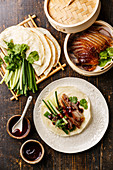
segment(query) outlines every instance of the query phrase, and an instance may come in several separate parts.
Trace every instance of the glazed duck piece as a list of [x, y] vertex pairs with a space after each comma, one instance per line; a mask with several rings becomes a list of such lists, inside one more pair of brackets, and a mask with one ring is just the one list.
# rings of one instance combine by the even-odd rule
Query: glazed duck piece
[[108, 46], [109, 47], [113, 45], [113, 40], [109, 32], [105, 29], [101, 27], [93, 26], [91, 28], [76, 35], [74, 34], [70, 39], [68, 45], [68, 50], [70, 57], [77, 58], [76, 63], [76, 65], [81, 66], [85, 69], [85, 70], [90, 71], [94, 70], [99, 63], [99, 54], [100, 52], [105, 50]]
[[59, 100], [59, 102], [61, 106], [63, 109], [63, 113], [66, 117], [67, 116], [70, 128], [71, 129], [73, 124], [78, 128], [80, 128], [81, 124], [84, 120], [84, 117], [82, 113], [82, 109], [80, 112], [79, 107], [78, 105], [73, 103], [70, 101], [69, 100], [68, 96], [65, 94], [63, 94]]

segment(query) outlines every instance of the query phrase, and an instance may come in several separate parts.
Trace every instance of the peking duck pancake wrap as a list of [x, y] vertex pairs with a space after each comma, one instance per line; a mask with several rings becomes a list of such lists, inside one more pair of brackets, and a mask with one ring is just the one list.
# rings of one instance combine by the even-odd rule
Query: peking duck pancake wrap
[[58, 135], [63, 136], [70, 136], [81, 133], [85, 128], [88, 124], [91, 118], [90, 101], [88, 97], [82, 92], [75, 87], [73, 86], [60, 86], [62, 87], [57, 87], [57, 88], [53, 90], [46, 96], [41, 105], [41, 117], [44, 124], [48, 129]]

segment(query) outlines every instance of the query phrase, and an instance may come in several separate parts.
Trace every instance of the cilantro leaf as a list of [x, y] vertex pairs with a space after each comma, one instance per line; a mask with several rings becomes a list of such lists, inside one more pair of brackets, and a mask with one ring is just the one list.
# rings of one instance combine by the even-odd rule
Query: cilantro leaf
[[110, 63], [112, 59], [111, 56], [113, 56], [113, 48], [111, 47], [107, 48], [105, 51], [101, 52], [100, 51], [99, 57], [100, 55], [99, 66], [101, 67], [105, 66], [109, 61]]
[[100, 52], [100, 59], [107, 59], [109, 56], [107, 52], [108, 51], [102, 51], [104, 52]]
[[12, 49], [14, 46], [13, 40], [11, 38], [10, 42], [3, 41], [7, 44], [5, 45], [7, 45], [8, 49]]
[[99, 60], [99, 66], [102, 67], [106, 65], [106, 64], [112, 60], [113, 59], [109, 58], [105, 60], [106, 59], [103, 59]]
[[86, 99], [81, 99], [80, 102], [80, 106], [84, 107], [84, 109], [88, 109], [88, 107]]
[[110, 47], [106, 49], [107, 52], [109, 56], [113, 56], [113, 47]]
[[74, 97], [69, 97], [69, 100], [75, 104], [76, 104], [78, 100], [77, 97], [73, 96]]
[[32, 64], [36, 61], [40, 60], [39, 59], [39, 56], [37, 51], [34, 51], [30, 53], [27, 59], [28, 62]]
[[0, 57], [0, 68], [3, 63], [2, 59]]
[[8, 55], [4, 57], [4, 59], [8, 66], [5, 68], [11, 71], [14, 71], [22, 64], [23, 58], [26, 58], [26, 52], [29, 48], [30, 47], [26, 44], [14, 44], [12, 39], [11, 41], [10, 39], [10, 42], [3, 41], [7, 44], [7, 51]]

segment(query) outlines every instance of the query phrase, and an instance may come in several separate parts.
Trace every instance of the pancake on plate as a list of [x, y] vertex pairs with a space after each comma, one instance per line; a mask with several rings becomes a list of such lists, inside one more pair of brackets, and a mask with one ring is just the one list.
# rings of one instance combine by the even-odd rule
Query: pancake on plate
[[63, 136], [69, 136], [81, 133], [86, 127], [87, 126], [89, 122], [91, 117], [90, 104], [89, 98], [82, 92], [77, 89], [76, 87], [72, 86], [61, 86], [63, 87], [58, 87], [49, 93], [45, 98], [42, 103], [41, 108], [41, 117], [44, 124], [48, 129], [58, 135]]

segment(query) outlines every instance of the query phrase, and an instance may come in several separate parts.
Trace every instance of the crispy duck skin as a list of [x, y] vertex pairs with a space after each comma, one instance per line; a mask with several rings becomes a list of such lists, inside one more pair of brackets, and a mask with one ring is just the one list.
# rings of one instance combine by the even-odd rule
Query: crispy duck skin
[[89, 65], [83, 65], [82, 67], [87, 71], [92, 71], [97, 68], [96, 67], [94, 64], [93, 66]]
[[[81, 123], [84, 121], [84, 115], [83, 117], [82, 113], [79, 112], [78, 107], [77, 105], [69, 101], [68, 96], [64, 94], [63, 94], [61, 98], [60, 97], [59, 102], [62, 108], [63, 108], [63, 112], [71, 122], [73, 124], [78, 128], [80, 128]], [[71, 128], [71, 124], [69, 123], [70, 128]], [[68, 112], [67, 110], [68, 108]]]
[[67, 120], [68, 122], [68, 128], [70, 129], [74, 128], [71, 126], [73, 125], [71, 121], [69, 119]]
[[94, 70], [99, 63], [99, 53], [109, 47], [113, 45], [113, 40], [109, 32], [105, 29], [101, 27], [93, 26], [91, 28], [79, 34], [76, 35], [78, 36], [73, 36], [71, 40], [69, 42], [69, 48], [68, 50], [69, 54], [74, 54], [74, 55], [77, 59], [77, 63], [78, 65], [83, 67], [85, 70], [90, 71]]
[[67, 115], [67, 117], [72, 123], [73, 124], [78, 128], [80, 128], [81, 122], [82, 121], [78, 121], [76, 120], [67, 113], [66, 109], [63, 109], [63, 113], [64, 113], [66, 117]]
[[79, 112], [77, 104], [75, 104], [69, 101], [68, 97], [65, 93], [64, 95], [63, 93], [62, 98], [65, 104], [68, 108], [72, 108], [71, 112], [74, 119], [77, 119], [79, 122], [82, 116], [83, 117], [82, 113]]
[[112, 38], [111, 34], [103, 27], [99, 26], [101, 27], [97, 26], [99, 27], [95, 26], [91, 26], [90, 29], [87, 30], [87, 32], [92, 33], [96, 33], [94, 32], [99, 33], [106, 36], [110, 38]]

